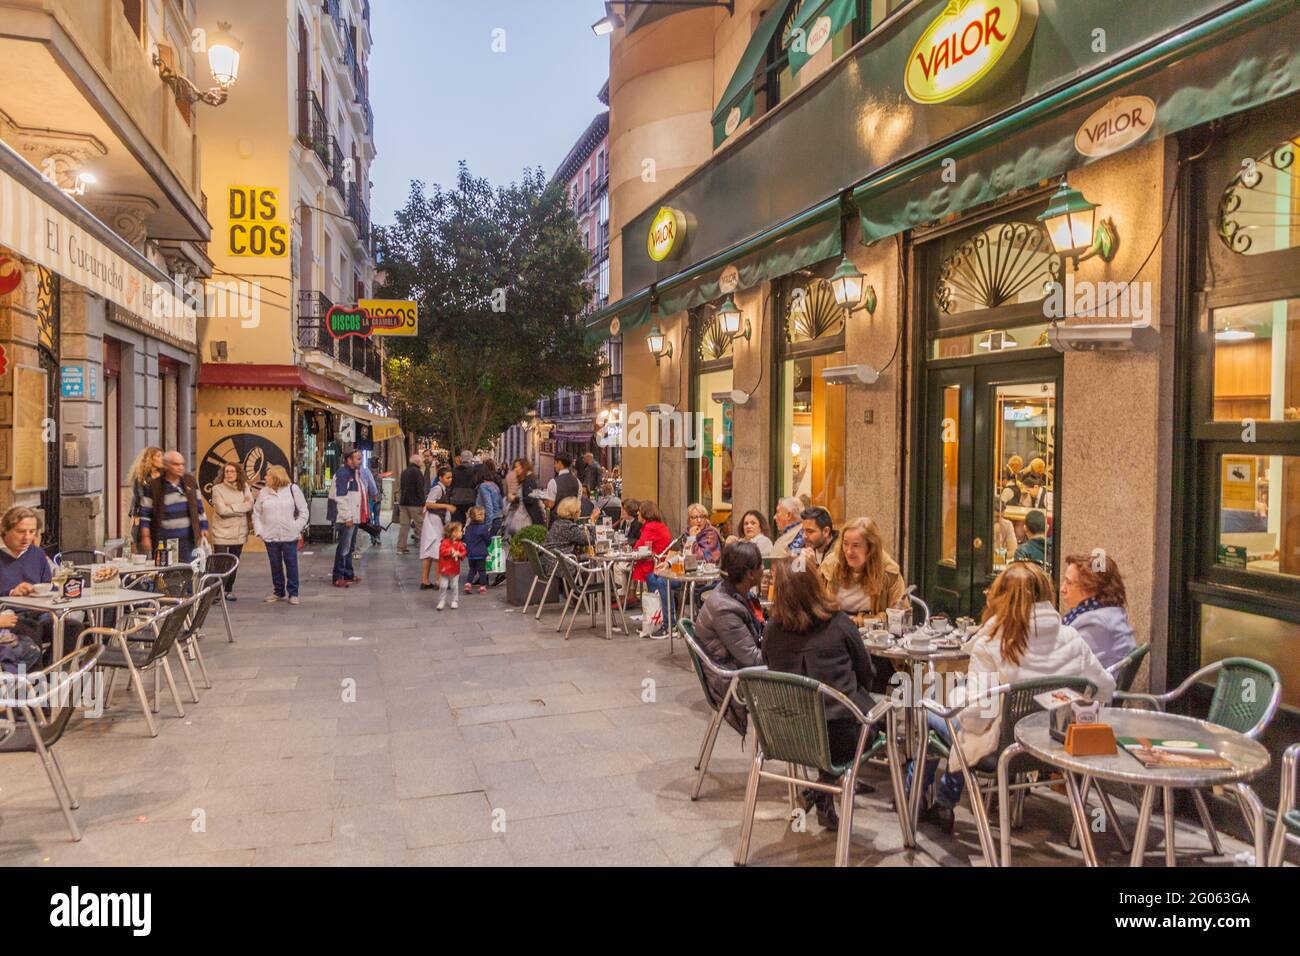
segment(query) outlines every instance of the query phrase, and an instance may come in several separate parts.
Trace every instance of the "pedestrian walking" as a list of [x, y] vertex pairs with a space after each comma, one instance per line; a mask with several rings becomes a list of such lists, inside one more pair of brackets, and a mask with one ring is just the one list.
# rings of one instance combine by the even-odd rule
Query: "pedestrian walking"
[[142, 551], [140, 532], [140, 504], [153, 482], [162, 471], [163, 449], [151, 445], [141, 452], [131, 470], [132, 480], [132, 495], [128, 515], [131, 519], [131, 539], [133, 548], [137, 553]]
[[[245, 478], [242, 467], [228, 461], [222, 468], [222, 480], [214, 485], [211, 492], [212, 516], [210, 535], [215, 552], [241, 556], [252, 524], [252, 513], [255, 502], [254, 495]], [[238, 567], [226, 577], [225, 586], [227, 601], [236, 601], [233, 591]]]
[[486, 566], [492, 535], [483, 507], [475, 506], [469, 510], [470, 523], [465, 530], [464, 538], [469, 568], [469, 572], [464, 592], [469, 595], [476, 584], [481, 595], [487, 592], [487, 575]]
[[452, 470], [453, 474], [450, 490], [450, 503], [456, 507], [452, 519], [464, 526], [468, 508], [476, 503], [478, 469], [469, 450], [463, 450]]
[[358, 471], [358, 475], [361, 485], [362, 493], [366, 498], [368, 506], [368, 514], [367, 519], [360, 527], [369, 534], [373, 548], [382, 545], [382, 534], [383, 530], [381, 510], [381, 494], [375, 477], [364, 457]]
[[368, 515], [368, 500], [363, 492], [357, 471], [361, 456], [360, 450], [353, 448], [344, 455], [343, 462], [335, 476], [330, 489], [330, 507], [338, 539], [332, 575], [334, 587], [347, 587], [354, 582], [359, 583], [362, 579], [355, 574], [353, 563], [353, 546], [358, 525], [366, 522]]
[[410, 456], [408, 466], [402, 472], [399, 481], [399, 495], [398, 518], [400, 529], [396, 549], [399, 554], [409, 553], [410, 534], [413, 526], [415, 539], [419, 542], [424, 519], [424, 505], [429, 489], [429, 483], [423, 471], [423, 457], [418, 453], [414, 453]]
[[458, 522], [453, 521], [446, 527], [446, 536], [440, 541], [438, 568], [440, 579], [440, 599], [436, 609], [441, 612], [445, 606], [448, 592], [450, 592], [452, 609], [458, 609], [458, 590], [462, 561], [466, 556], [466, 547], [462, 540], [464, 527]]
[[198, 543], [208, 543], [208, 523], [203, 504], [194, 475], [186, 471], [185, 458], [177, 451], [168, 451], [162, 457], [162, 473], [153, 479], [140, 503], [141, 547], [146, 554], [157, 546], [171, 540], [177, 540], [179, 559], [184, 562], [191, 562]]
[[481, 467], [481, 480], [478, 486], [475, 504], [485, 512], [485, 521], [490, 537], [500, 534], [503, 516], [504, 495], [498, 482], [495, 464], [491, 458], [486, 458]]
[[253, 510], [254, 533], [264, 541], [271, 568], [273, 592], [265, 598], [266, 603], [274, 603], [287, 598], [290, 605], [300, 605], [299, 586], [298, 552], [310, 519], [307, 501], [298, 485], [290, 481], [287, 471], [283, 466], [275, 465], [269, 468], [266, 475], [266, 485], [257, 496]]
[[421, 590], [431, 589], [435, 586], [430, 580], [431, 571], [439, 557], [440, 545], [444, 535], [444, 522], [446, 515], [453, 511], [455, 507], [448, 502], [448, 489], [452, 480], [452, 469], [444, 465], [439, 470], [427, 496], [424, 507], [426, 512], [421, 533], [420, 550], [422, 561], [422, 575]]

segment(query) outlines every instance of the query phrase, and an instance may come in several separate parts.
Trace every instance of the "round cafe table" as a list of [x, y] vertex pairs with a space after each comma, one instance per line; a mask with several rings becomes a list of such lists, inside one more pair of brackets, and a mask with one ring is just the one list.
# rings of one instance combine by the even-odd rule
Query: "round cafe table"
[[[926, 711], [922, 702], [925, 697], [924, 677], [927, 666], [936, 674], [966, 671], [970, 654], [961, 647], [951, 648], [931, 646], [928, 650], [914, 650], [892, 641], [885, 643], [872, 640], [867, 634], [878, 632], [863, 632], [864, 646], [872, 656], [890, 661], [898, 672], [907, 674], [905, 735], [911, 739], [914, 756], [913, 786], [907, 795], [911, 833], [904, 834], [905, 844], [912, 847], [919, 819], [921, 794], [925, 788], [919, 784], [928, 751], [929, 728]], [[946, 704], [946, 688], [940, 680], [937, 695], [940, 703]], [[906, 768], [899, 768], [901, 774]]]
[[[613, 586], [614, 569], [620, 564], [630, 564], [652, 555], [629, 550], [611, 550], [592, 554], [589, 560], [604, 564], [603, 582], [605, 621], [605, 638], [612, 641], [613, 621], [613, 607], [616, 601]], [[617, 601], [622, 633], [628, 633], [625, 615], [625, 599]]]
[[1262, 804], [1246, 782], [1268, 768], [1271, 757], [1260, 743], [1238, 732], [1199, 719], [1155, 711], [1106, 707], [1100, 711], [1099, 722], [1112, 726], [1116, 737], [1141, 737], [1170, 740], [1189, 740], [1204, 744], [1233, 765], [1228, 769], [1147, 767], [1120, 745], [1114, 755], [1075, 756], [1066, 752], [1063, 744], [1050, 736], [1048, 711], [1031, 714], [1017, 722], [1014, 732], [1017, 743], [1029, 754], [1062, 770], [1086, 866], [1098, 866], [1078, 777], [1130, 784], [1144, 789], [1129, 866], [1142, 866], [1157, 789], [1163, 794], [1166, 865], [1175, 866], [1174, 823], [1172, 790], [1228, 786], [1234, 789], [1252, 818], [1256, 858], [1260, 866], [1265, 859], [1266, 830]]
[[[683, 572], [679, 573], [668, 570], [662, 573], [656, 571], [659, 577], [670, 582], [684, 585], [683, 606], [683, 618], [693, 621], [693, 605], [696, 588], [699, 584], [712, 584], [721, 579], [720, 570]], [[672, 618], [672, 589], [670, 584], [668, 605], [664, 610], [666, 624], [668, 629], [670, 656], [673, 652], [674, 628]]]

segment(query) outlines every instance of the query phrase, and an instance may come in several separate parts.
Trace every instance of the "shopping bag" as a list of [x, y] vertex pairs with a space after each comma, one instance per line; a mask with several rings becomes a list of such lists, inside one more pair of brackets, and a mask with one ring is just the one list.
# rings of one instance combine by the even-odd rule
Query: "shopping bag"
[[641, 598], [642, 616], [641, 636], [645, 637], [651, 635], [663, 625], [664, 620], [661, 596], [655, 591], [646, 589]]
[[529, 524], [529, 518], [526, 509], [520, 502], [513, 503], [503, 525], [502, 532], [505, 537], [509, 538]]
[[490, 539], [488, 553], [486, 561], [486, 573], [491, 574], [505, 574], [505, 555], [502, 537], [497, 536]]

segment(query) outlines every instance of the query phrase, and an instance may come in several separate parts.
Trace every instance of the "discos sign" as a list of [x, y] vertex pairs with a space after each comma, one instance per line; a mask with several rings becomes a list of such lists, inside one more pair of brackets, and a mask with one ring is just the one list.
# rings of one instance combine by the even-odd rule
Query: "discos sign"
[[977, 86], [992, 82], [1013, 65], [1032, 37], [1038, 14], [1037, 0], [950, 0], [943, 10], [927, 28], [911, 51], [905, 70], [904, 84], [908, 96], [916, 102], [927, 104], [974, 99]]
[[647, 241], [648, 256], [656, 263], [679, 255], [686, 241], [686, 217], [678, 210], [665, 206], [660, 209], [650, 224]]

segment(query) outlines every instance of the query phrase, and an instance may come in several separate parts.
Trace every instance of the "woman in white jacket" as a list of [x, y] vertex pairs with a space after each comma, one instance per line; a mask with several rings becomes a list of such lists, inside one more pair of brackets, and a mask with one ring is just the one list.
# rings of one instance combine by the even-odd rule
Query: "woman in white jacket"
[[[1097, 700], [1110, 701], [1116, 683], [1075, 629], [1064, 624], [1052, 601], [1054, 584], [1040, 564], [1014, 561], [995, 579], [989, 591], [982, 625], [969, 646], [970, 657], [965, 686], [956, 688], [949, 701], [950, 705], [971, 704], [958, 717], [959, 733], [958, 745], [970, 766], [995, 753], [1001, 730], [1001, 696], [987, 693], [993, 688], [1018, 681], [1048, 677], [1083, 677], [1097, 687]], [[941, 776], [934, 802], [925, 817], [951, 831], [954, 809], [962, 794], [964, 782], [955, 753], [950, 759], [949, 771]], [[947, 724], [930, 714], [931, 728], [949, 744]]]
[[273, 466], [268, 469], [265, 486], [259, 494], [253, 508], [254, 531], [264, 541], [270, 562], [274, 592], [264, 600], [268, 603], [275, 603], [287, 597], [291, 605], [299, 605], [298, 543], [310, 520], [307, 502], [298, 486], [290, 481], [286, 470], [281, 466]]

